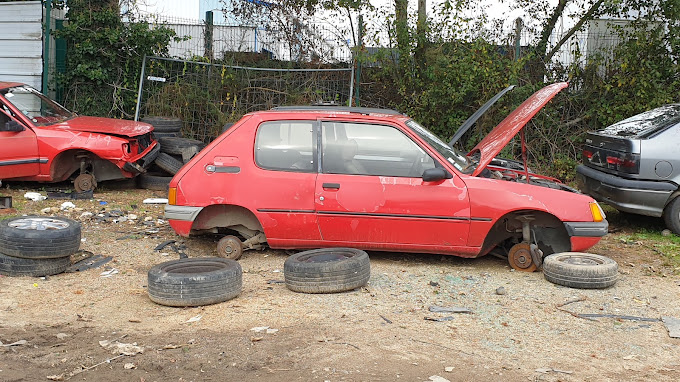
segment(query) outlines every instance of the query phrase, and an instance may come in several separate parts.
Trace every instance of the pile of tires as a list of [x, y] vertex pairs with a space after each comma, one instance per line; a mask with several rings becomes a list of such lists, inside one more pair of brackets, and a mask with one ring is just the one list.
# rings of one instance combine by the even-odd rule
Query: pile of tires
[[24, 216], [0, 220], [0, 274], [8, 276], [35, 276], [39, 277], [57, 274], [65, 271], [71, 264], [70, 256], [79, 250], [81, 239], [81, 225], [77, 222], [63, 217]]
[[141, 174], [138, 178], [138, 184], [140, 188], [163, 191], [167, 191], [169, 182], [176, 173], [195, 155], [206, 146], [203, 142], [196, 140], [181, 137], [182, 122], [179, 118], [154, 116], [152, 117], [145, 117], [140, 120], [154, 126], [154, 134], [160, 145], [160, 152], [152, 165], [145, 174]]

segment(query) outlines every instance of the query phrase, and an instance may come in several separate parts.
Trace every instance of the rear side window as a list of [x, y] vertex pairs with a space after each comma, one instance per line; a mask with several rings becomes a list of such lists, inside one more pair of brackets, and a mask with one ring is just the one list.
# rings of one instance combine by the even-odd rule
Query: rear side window
[[647, 138], [670, 127], [680, 123], [680, 104], [670, 104], [631, 117], [600, 130], [598, 133], [614, 136], [618, 136], [636, 138]]
[[383, 176], [404, 177], [421, 177], [424, 170], [435, 167], [435, 162], [425, 151], [400, 130], [391, 126], [353, 123], [323, 122], [322, 127], [322, 168], [324, 173]]
[[301, 172], [312, 172], [316, 171], [314, 158], [315, 142], [313, 125], [315, 121], [277, 121], [262, 123], [258, 128], [255, 145], [255, 160], [257, 165], [262, 168], [271, 170]]

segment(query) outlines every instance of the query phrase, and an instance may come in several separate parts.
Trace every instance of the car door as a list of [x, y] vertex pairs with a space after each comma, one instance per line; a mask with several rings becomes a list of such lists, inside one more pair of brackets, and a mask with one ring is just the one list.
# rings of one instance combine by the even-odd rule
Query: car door
[[323, 240], [344, 245], [364, 243], [358, 247], [386, 249], [419, 249], [464, 246], [467, 240], [470, 224], [470, 211], [468, 195], [464, 182], [458, 176], [434, 182], [424, 182], [421, 176], [424, 170], [438, 165], [431, 155], [401, 130], [394, 126], [348, 122], [335, 122], [323, 121], [322, 125], [321, 144], [322, 148], [321, 171], [316, 180], [315, 205], [319, 225]]
[[40, 159], [38, 153], [37, 137], [31, 129], [26, 127], [10, 116], [12, 115], [0, 105], [0, 148], [0, 179], [6, 179], [23, 177], [37, 175], [39, 172], [39, 167]]

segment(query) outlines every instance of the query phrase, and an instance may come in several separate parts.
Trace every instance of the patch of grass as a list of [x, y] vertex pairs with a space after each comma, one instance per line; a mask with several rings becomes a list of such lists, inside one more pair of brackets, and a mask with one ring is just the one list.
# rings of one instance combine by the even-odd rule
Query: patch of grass
[[652, 230], [645, 228], [641, 228], [637, 230], [638, 231], [621, 237], [623, 241], [635, 243], [640, 242], [653, 249], [658, 253], [662, 254], [667, 260], [666, 265], [676, 268], [680, 267], [680, 236], [672, 234], [668, 236], [664, 236], [659, 230]]

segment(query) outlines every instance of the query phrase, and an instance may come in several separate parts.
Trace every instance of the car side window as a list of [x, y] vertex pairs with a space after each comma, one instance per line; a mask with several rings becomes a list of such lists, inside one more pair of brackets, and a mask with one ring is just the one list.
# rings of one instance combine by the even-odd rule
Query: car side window
[[258, 166], [265, 169], [282, 171], [303, 172], [316, 172], [314, 156], [315, 147], [314, 128], [314, 121], [276, 121], [262, 123], [258, 128], [255, 144], [255, 161]]
[[403, 177], [421, 177], [424, 170], [435, 167], [435, 161], [419, 146], [399, 129], [389, 126], [383, 125], [352, 123], [322, 122], [322, 172], [327, 173]]

